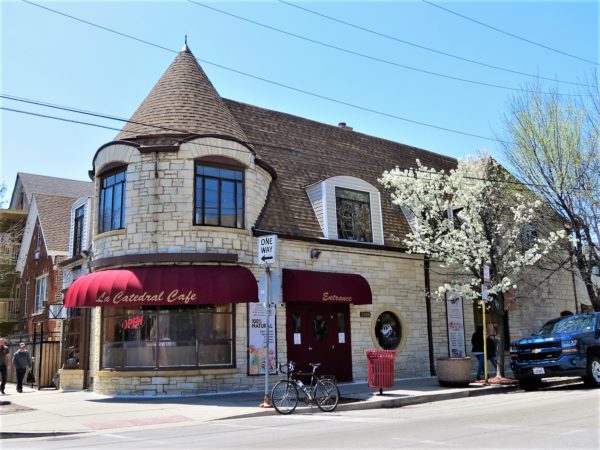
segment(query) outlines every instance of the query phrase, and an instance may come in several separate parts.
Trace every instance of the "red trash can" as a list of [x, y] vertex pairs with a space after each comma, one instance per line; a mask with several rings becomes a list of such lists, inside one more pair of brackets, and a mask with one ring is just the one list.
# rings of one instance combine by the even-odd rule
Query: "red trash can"
[[391, 350], [370, 350], [365, 352], [368, 360], [368, 388], [380, 388], [380, 396], [382, 393], [382, 388], [392, 387], [394, 384], [394, 369], [395, 351]]

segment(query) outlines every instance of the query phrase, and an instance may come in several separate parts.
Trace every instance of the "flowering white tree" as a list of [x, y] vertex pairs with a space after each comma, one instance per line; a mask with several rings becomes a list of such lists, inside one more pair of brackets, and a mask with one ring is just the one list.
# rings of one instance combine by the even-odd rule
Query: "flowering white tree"
[[[516, 287], [519, 272], [525, 267], [533, 265], [546, 255], [559, 240], [564, 237], [564, 231], [553, 231], [534, 237], [531, 224], [535, 222], [541, 203], [519, 184], [500, 166], [489, 157], [460, 160], [457, 168], [448, 172], [427, 168], [417, 161], [417, 168], [402, 170], [398, 168], [385, 172], [379, 181], [392, 191], [392, 201], [414, 216], [414, 227], [403, 241], [410, 251], [427, 255], [449, 269], [448, 280], [436, 290], [438, 299], [443, 299], [446, 292], [452, 291], [460, 293], [467, 300], [481, 299], [483, 265], [488, 265], [490, 269], [489, 294], [492, 301], [488, 305], [499, 325], [499, 346], [504, 349], [504, 293]], [[503, 375], [503, 352], [499, 353], [497, 374]]]

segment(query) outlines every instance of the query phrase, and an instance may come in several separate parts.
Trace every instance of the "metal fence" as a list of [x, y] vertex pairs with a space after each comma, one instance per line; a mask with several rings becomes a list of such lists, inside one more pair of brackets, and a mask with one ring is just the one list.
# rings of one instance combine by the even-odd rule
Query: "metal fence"
[[16, 383], [16, 372], [12, 365], [12, 355], [18, 350], [20, 341], [25, 343], [28, 351], [33, 359], [33, 373], [36, 380], [32, 383], [23, 383], [26, 385], [40, 389], [44, 388], [55, 387], [54, 380], [60, 366], [60, 352], [61, 344], [60, 340], [55, 340], [52, 335], [41, 333], [30, 336], [10, 336], [6, 338], [11, 357], [7, 358], [8, 368], [7, 381]]

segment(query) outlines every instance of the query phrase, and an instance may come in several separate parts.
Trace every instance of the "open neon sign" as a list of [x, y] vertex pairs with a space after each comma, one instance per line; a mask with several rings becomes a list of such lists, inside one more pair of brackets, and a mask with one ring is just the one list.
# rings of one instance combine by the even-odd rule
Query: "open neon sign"
[[122, 325], [121, 323], [123, 329], [136, 329], [144, 325], [144, 316], [135, 316], [127, 319], [123, 320]]

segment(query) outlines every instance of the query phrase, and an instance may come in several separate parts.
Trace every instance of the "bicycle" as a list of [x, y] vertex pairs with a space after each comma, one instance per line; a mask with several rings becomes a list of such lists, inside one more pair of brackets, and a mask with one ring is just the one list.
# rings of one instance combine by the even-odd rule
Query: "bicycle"
[[[296, 409], [299, 399], [299, 390], [303, 395], [302, 400], [312, 407], [315, 403], [319, 409], [325, 412], [331, 412], [337, 407], [340, 396], [336, 381], [333, 377], [327, 376], [317, 376], [316, 372], [321, 363], [312, 363], [308, 364], [312, 367], [312, 372], [297, 372], [295, 369], [295, 363], [291, 361], [286, 364], [278, 363], [278, 370], [287, 376], [286, 379], [281, 380], [275, 384], [271, 392], [271, 403], [279, 414], [290, 414]], [[310, 376], [310, 385], [306, 385], [296, 376]]]

